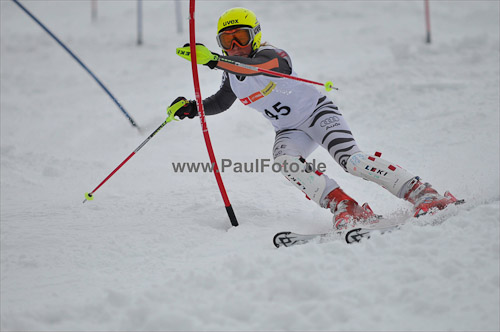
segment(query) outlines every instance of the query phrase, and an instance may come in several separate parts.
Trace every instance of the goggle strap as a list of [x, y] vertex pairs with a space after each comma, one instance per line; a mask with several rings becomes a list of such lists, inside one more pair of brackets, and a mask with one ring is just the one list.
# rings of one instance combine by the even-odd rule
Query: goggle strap
[[253, 28], [253, 31], [254, 35], [253, 37], [259, 33], [261, 31], [261, 27], [259, 23], [257, 26]]

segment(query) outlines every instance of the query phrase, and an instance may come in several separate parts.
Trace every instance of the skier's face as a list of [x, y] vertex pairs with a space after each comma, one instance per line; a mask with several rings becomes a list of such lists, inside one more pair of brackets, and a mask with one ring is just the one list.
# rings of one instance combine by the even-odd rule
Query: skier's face
[[233, 48], [229, 50], [225, 50], [229, 56], [239, 56], [248, 57], [252, 51], [252, 47], [253, 46], [249, 45], [242, 47], [236, 44], [233, 44]]

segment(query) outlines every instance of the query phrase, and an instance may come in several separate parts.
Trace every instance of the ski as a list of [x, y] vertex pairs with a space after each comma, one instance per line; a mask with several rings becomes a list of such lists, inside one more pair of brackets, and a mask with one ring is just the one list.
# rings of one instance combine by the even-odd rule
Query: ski
[[342, 240], [349, 244], [359, 242], [364, 238], [370, 238], [371, 234], [376, 233], [382, 234], [388, 232], [398, 229], [402, 224], [394, 224], [396, 225], [391, 225], [379, 227], [358, 227], [346, 230], [314, 234], [300, 234], [287, 231], [278, 233], [274, 236], [273, 241], [274, 244], [277, 248], [282, 247], [288, 247], [307, 243], [315, 240], [319, 240], [319, 242], [323, 242], [335, 240]]
[[[395, 220], [380, 218], [376, 224], [358, 227], [340, 231], [332, 231], [324, 233], [310, 234], [300, 234], [287, 231], [278, 233], [273, 237], [273, 242], [276, 247], [288, 247], [307, 243], [317, 239], [320, 243], [335, 240], [342, 240], [349, 244], [359, 242], [364, 238], [367, 239], [374, 233], [378, 233], [382, 234], [388, 232], [399, 229], [403, 224], [412, 219], [421, 217], [424, 215], [433, 215], [443, 210], [435, 210], [437, 211], [432, 211], [412, 217], [399, 218]], [[461, 199], [455, 201], [452, 205], [461, 205], [465, 203], [465, 200]]]

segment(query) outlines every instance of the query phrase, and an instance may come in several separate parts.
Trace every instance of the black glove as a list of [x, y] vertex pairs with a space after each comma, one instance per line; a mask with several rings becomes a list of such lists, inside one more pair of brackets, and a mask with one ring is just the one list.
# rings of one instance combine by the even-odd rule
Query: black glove
[[[203, 63], [203, 65], [209, 67], [210, 69], [214, 69], [217, 66], [218, 60], [214, 60]], [[200, 43], [196, 43], [196, 45], [200, 45], [205, 47], [206, 49], [206, 51], [211, 53], [218, 58], [220, 57], [220, 55], [214, 52], [208, 50], [204, 45], [205, 44]], [[185, 43], [183, 47], [189, 47], [190, 45], [190, 43]], [[199, 61], [198, 63], [200, 63]]]
[[188, 100], [184, 97], [180, 96], [181, 97], [178, 97], [172, 102], [170, 106], [171, 106], [178, 102], [184, 99], [187, 103], [176, 112], [175, 115], [181, 119], [181, 120], [187, 117], [191, 119], [198, 115], [197, 106], [197, 105], [196, 101], [192, 100]]

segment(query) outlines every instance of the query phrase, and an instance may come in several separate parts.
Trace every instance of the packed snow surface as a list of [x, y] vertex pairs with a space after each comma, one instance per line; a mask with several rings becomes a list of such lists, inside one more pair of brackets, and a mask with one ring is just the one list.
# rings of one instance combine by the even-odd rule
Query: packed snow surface
[[[169, 123], [94, 194], [95, 200], [82, 204], [85, 192], [90, 192], [166, 119], [166, 107], [179, 95], [194, 98], [190, 63], [175, 55], [175, 49], [188, 41], [188, 1], [181, 1], [182, 32], [177, 32], [175, 1], [143, 1], [144, 45], [137, 46], [137, 1], [98, 1], [97, 20], [91, 20], [91, 1], [26, 1], [22, 2], [95, 73], [142, 128], [140, 134], [92, 78], [48, 35], [12, 1], [1, 1], [1, 327], [3, 331], [287, 330], [378, 331], [402, 330], [499, 331], [499, 1], [431, 1], [432, 44], [425, 44], [424, 1], [198, 1], [196, 9], [197, 40], [216, 52], [216, 20], [225, 9], [241, 5], [255, 10], [262, 26], [263, 40], [288, 51], [299, 76], [322, 82], [331, 80], [341, 89], [330, 94], [350, 125], [360, 147], [367, 152], [382, 151], [383, 157], [413, 172], [442, 192], [449, 190], [467, 203], [408, 223], [400, 230], [351, 245], [335, 241], [276, 249], [271, 242], [275, 232], [288, 230], [301, 233], [325, 232], [332, 228], [330, 212], [317, 207], [280, 175], [267, 168], [264, 172], [240, 172], [230, 167], [221, 174], [240, 226], [231, 228], [213, 173], [175, 172], [172, 163], [209, 161], [198, 119]], [[206, 119], [218, 162], [248, 163], [271, 158], [274, 131], [266, 119], [237, 101], [229, 111]], [[378, 186], [345, 173], [324, 150], [318, 149], [309, 158], [327, 164], [327, 173], [359, 202], [369, 202], [375, 212], [387, 216], [409, 216], [411, 206]], [[219, 89], [221, 72], [199, 66], [202, 94], [205, 98]]]

